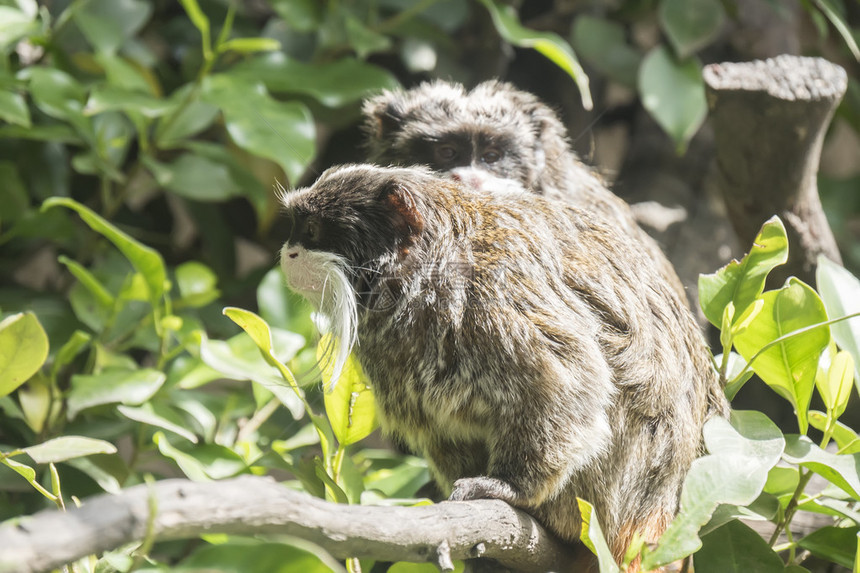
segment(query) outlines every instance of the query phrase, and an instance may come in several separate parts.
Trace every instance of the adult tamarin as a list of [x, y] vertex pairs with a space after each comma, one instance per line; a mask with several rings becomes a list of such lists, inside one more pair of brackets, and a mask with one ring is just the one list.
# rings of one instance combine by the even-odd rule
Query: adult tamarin
[[413, 89], [386, 91], [364, 103], [364, 124], [370, 161], [380, 165], [425, 165], [437, 171], [446, 173], [472, 187], [491, 190], [504, 189], [497, 179], [512, 180], [535, 194], [566, 200], [581, 208], [597, 212], [627, 235], [634, 237], [646, 246], [664, 277], [681, 295], [682, 302], [687, 303], [685, 290], [673, 267], [655, 241], [639, 227], [628, 205], [610, 191], [599, 177], [579, 160], [569, 145], [566, 130], [555, 112], [532, 94], [517, 89], [510, 84], [493, 80], [481, 83], [469, 92], [462, 85], [437, 80], [421, 84]]
[[635, 531], [654, 542], [674, 516], [686, 471], [702, 450], [701, 427], [709, 416], [726, 414], [728, 406], [709, 362], [708, 351], [693, 318], [652, 260], [649, 250], [599, 214], [511, 188], [501, 192], [476, 190], [422, 168], [387, 168], [356, 164], [327, 170], [312, 187], [282, 195], [290, 238], [281, 250], [281, 262], [289, 287], [309, 298], [328, 318], [331, 330], [341, 342], [333, 364], [339, 373], [351, 346], [371, 382], [383, 429], [425, 457], [439, 486], [454, 499], [497, 498], [528, 511], [563, 540], [576, 541], [581, 528], [576, 496], [593, 503], [616, 559], [620, 560]]

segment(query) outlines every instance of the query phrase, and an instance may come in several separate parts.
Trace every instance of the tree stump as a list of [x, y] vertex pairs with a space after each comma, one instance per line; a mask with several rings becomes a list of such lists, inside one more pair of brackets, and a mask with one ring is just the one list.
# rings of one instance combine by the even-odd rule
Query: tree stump
[[776, 270], [771, 275], [772, 286], [780, 286], [788, 276], [795, 276], [813, 285], [817, 257], [821, 254], [841, 264], [839, 251], [821, 206], [816, 179], [824, 134], [832, 116], [847, 87], [847, 76], [842, 68], [823, 59], [783, 55], [763, 61], [712, 64], [704, 68], [704, 73], [711, 124], [714, 131], [718, 186], [721, 190], [729, 216], [742, 245], [750, 246], [762, 224], [775, 213], [785, 222], [789, 240], [789, 262]]

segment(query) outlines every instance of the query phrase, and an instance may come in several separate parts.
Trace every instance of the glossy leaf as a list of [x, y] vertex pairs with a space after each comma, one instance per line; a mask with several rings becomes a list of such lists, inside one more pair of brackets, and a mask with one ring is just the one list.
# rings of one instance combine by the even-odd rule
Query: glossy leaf
[[753, 571], [757, 573], [783, 573], [784, 565], [780, 558], [762, 537], [748, 526], [738, 521], [732, 521], [703, 537], [703, 547], [694, 556], [695, 573], [747, 573]]
[[256, 155], [270, 159], [282, 167], [290, 182], [297, 182], [315, 155], [315, 128], [312, 117], [307, 107], [297, 101], [281, 102], [271, 98], [262, 84], [243, 81], [232, 75], [221, 74], [207, 78], [204, 84], [204, 99], [219, 107], [224, 115], [226, 129], [235, 143], [240, 147]]
[[153, 249], [140, 243], [122, 231], [117, 228], [87, 207], [71, 199], [54, 197], [46, 200], [42, 206], [42, 211], [57, 206], [62, 206], [74, 210], [95, 231], [99, 233], [109, 240], [120, 250], [139, 273], [144, 276], [149, 292], [150, 301], [154, 308], [159, 306], [164, 292], [166, 277], [166, 272], [164, 262], [160, 254]]
[[150, 399], [162, 386], [166, 378], [165, 374], [159, 371], [151, 369], [139, 369], [133, 370], [111, 369], [95, 375], [76, 375], [71, 377], [71, 387], [67, 399], [68, 415], [71, 420], [82, 410], [96, 406], [114, 403], [121, 403], [129, 405], [139, 405]]
[[[856, 433], [849, 427], [837, 421], [834, 426], [832, 436], [840, 449], [840, 453], [859, 453], [860, 449], [852, 451], [842, 451], [853, 444], [857, 447], [860, 448], [860, 439]], [[811, 410], [809, 413], [809, 421], [811, 426], [823, 432], [827, 426], [827, 416], [822, 412]]]
[[186, 476], [193, 481], [203, 482], [211, 480], [204, 468], [203, 464], [192, 456], [174, 447], [162, 432], [156, 432], [153, 437], [153, 441], [161, 454], [175, 462]]
[[170, 431], [180, 436], [193, 443], [199, 442], [197, 436], [186, 428], [183, 420], [171, 409], [166, 406], [155, 403], [146, 402], [138, 407], [118, 405], [117, 410], [123, 415], [132, 420]]
[[584, 61], [612, 79], [629, 87], [635, 88], [637, 79], [637, 71], [642, 59], [638, 51], [628, 44], [625, 31], [621, 24], [611, 20], [583, 14], [575, 19], [572, 35], [574, 46]]
[[555, 33], [532, 30], [522, 26], [514, 8], [494, 0], [479, 0], [489, 12], [495, 26], [501, 37], [515, 46], [534, 49], [558, 66], [571, 76], [579, 89], [583, 107], [587, 110], [591, 110], [593, 106], [589, 85], [589, 81], [576, 56], [568, 43]]
[[[346, 446], [357, 442], [369, 435], [378, 425], [375, 404], [371, 388], [355, 355], [350, 355], [337, 382], [331, 392], [326, 392], [324, 398], [326, 413], [335, 435], [341, 445]], [[317, 359], [322, 365], [324, 387], [330, 387], [334, 368], [330, 361], [325, 361], [325, 349], [329, 343], [330, 335], [325, 335], [317, 346]]]
[[778, 217], [773, 217], [763, 224], [749, 252], [739, 261], [734, 260], [714, 274], [700, 276], [698, 286], [701, 309], [711, 323], [719, 328], [724, 310], [730, 301], [734, 304], [736, 318], [740, 318], [744, 312], [764, 290], [765, 280], [772, 269], [786, 262], [788, 255], [788, 241], [784, 225]]
[[611, 551], [605, 538], [593, 507], [590, 503], [577, 497], [577, 500], [582, 520], [580, 539], [585, 546], [598, 557], [599, 568], [601, 573], [618, 573], [620, 570], [613, 557]]
[[219, 51], [224, 52], [231, 51], [243, 54], [250, 54], [258, 52], [264, 52], [280, 50], [281, 46], [279, 41], [269, 38], [235, 38], [225, 42], [218, 47]]
[[812, 394], [819, 358], [830, 342], [829, 328], [824, 326], [786, 339], [761, 352], [764, 347], [781, 337], [799, 329], [824, 322], [828, 319], [823, 304], [813, 288], [792, 277], [782, 289], [761, 294], [764, 305], [761, 312], [753, 319], [749, 327], [734, 337], [735, 346], [741, 355], [748, 361], [758, 354], [752, 365], [753, 370], [776, 392], [791, 402], [795, 409], [801, 433], [805, 433], [807, 428], [807, 412]]
[[134, 113], [138, 113], [147, 118], [157, 118], [167, 113], [171, 107], [169, 102], [141, 92], [110, 86], [105, 86], [92, 91], [83, 110], [84, 115], [96, 115], [106, 111], [119, 110]]
[[0, 324], [0, 397], [8, 395], [25, 382], [39, 370], [47, 358], [49, 347], [48, 337], [35, 314], [31, 312], [26, 312], [8, 316]]
[[28, 425], [36, 434], [40, 434], [45, 427], [45, 423], [50, 413], [53, 402], [49, 383], [45, 377], [38, 375], [30, 378], [29, 382], [19, 387], [17, 394], [17, 398]]
[[71, 436], [67, 435], [49, 440], [38, 445], [22, 448], [36, 463], [52, 463], [61, 462], [69, 459], [96, 454], [112, 454], [117, 452], [116, 447], [109, 442], [103, 440], [80, 436]]
[[24, 99], [20, 94], [10, 91], [0, 90], [0, 119], [7, 122], [29, 128], [31, 127], [31, 122], [29, 110]]
[[217, 288], [217, 275], [207, 266], [196, 261], [190, 261], [180, 265], [175, 269], [177, 284], [182, 300], [185, 304], [195, 307], [204, 306], [217, 298], [220, 293]]
[[860, 454], [844, 455], [833, 454], [822, 449], [813, 443], [806, 436], [787, 435], [783, 457], [787, 462], [800, 465], [817, 473], [858, 500], [860, 500], [860, 478], [857, 473], [860, 468]]
[[[825, 370], [819, 369], [816, 375], [815, 383], [827, 409], [833, 411], [833, 415], [836, 419], [845, 411], [854, 383], [855, 366], [851, 355], [844, 351], [840, 351], [835, 354]], [[825, 351], [822, 355], [822, 361], [827, 354]]]
[[[841, 266], [822, 256], [818, 257], [816, 272], [816, 284], [830, 319], [834, 319], [860, 312], [860, 280]], [[855, 368], [855, 383], [860, 391], [860, 317], [831, 324], [831, 331], [834, 339], [840, 348], [852, 354]]]
[[231, 68], [230, 76], [246, 83], [263, 82], [271, 93], [303, 94], [313, 98], [326, 107], [337, 108], [360, 101], [372, 93], [384, 89], [396, 88], [398, 83], [394, 76], [384, 69], [357, 59], [343, 58], [327, 63], [311, 64], [291, 59], [280, 51], [251, 58]]
[[227, 167], [195, 154], [185, 153], [169, 164], [159, 163], [152, 159], [146, 159], [145, 164], [160, 185], [185, 198], [201, 201], [223, 201], [240, 194], [241, 190], [231, 177]]
[[47, 115], [58, 119], [70, 121], [76, 128], [88, 134], [91, 130], [83, 114], [83, 110], [86, 94], [84, 87], [70, 75], [58, 69], [45, 67], [31, 68], [24, 69], [24, 76], [29, 79], [30, 93], [36, 106]]
[[853, 569], [855, 565], [855, 559], [858, 549], [858, 535], [860, 528], [856, 527], [844, 527], [824, 526], [799, 540], [798, 545], [804, 549], [821, 558], [829, 560], [849, 569]]
[[111, 292], [87, 269], [80, 264], [62, 255], [58, 257], [58, 261], [65, 266], [84, 288], [91, 293], [100, 306], [106, 309], [112, 308], [115, 302], [115, 298]]
[[7, 457], [0, 457], [0, 463], [8, 467], [23, 477], [38, 491], [47, 498], [53, 501], [56, 501], [56, 496], [42, 487], [40, 483], [36, 479], [36, 472], [32, 467]]
[[707, 113], [707, 107], [700, 63], [694, 59], [679, 61], [663, 46], [659, 46], [648, 52], [639, 69], [638, 88], [643, 106], [671, 138], [675, 144], [678, 153], [684, 153], [689, 142], [702, 125]]
[[722, 4], [717, 0], [661, 0], [658, 11], [658, 15], [661, 26], [679, 57], [683, 59], [690, 56], [700, 49], [711, 43], [720, 32], [725, 22], [725, 14]]
[[644, 549], [643, 569], [648, 570], [671, 563], [697, 551], [703, 545], [696, 532], [709, 521], [718, 504], [747, 505], [756, 500], [766, 484], [770, 469], [776, 465], [783, 451], [784, 439], [778, 428], [762, 413], [750, 411], [733, 411], [730, 422], [719, 417], [709, 420], [704, 427], [704, 438], [709, 454], [693, 462], [683, 487], [678, 514], [661, 538], [656, 549]]
[[[727, 384], [724, 390], [728, 399], [731, 401], [743, 385], [752, 377], [754, 373], [751, 369], [745, 371], [746, 361], [738, 354], [734, 352], [730, 352], [727, 362], [726, 375]], [[721, 364], [723, 359], [723, 354], [719, 354], [714, 359], [717, 364]]]
[[195, 135], [209, 127], [214, 121], [218, 114], [218, 107], [209, 103], [196, 99], [186, 100], [189, 96], [190, 87], [178, 89], [169, 99], [172, 110], [160, 120], [155, 132], [155, 139], [159, 147], [171, 147], [175, 146], [185, 139]]

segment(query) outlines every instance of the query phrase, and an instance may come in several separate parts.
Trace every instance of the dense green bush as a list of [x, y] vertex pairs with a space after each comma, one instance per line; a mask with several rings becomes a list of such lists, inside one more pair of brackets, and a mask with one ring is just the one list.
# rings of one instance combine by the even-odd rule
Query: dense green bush
[[[538, 51], [575, 79], [584, 105], [592, 105], [587, 80], [565, 38], [527, 29], [502, 2], [278, 0], [256, 3], [137, 0], [0, 0], [0, 446], [0, 519], [14, 518], [53, 504], [62, 508], [87, 495], [178, 475], [202, 481], [247, 473], [270, 473], [314, 495], [345, 503], [411, 503], [429, 476], [422, 460], [357, 443], [376, 428], [372, 402], [358, 371], [350, 369], [332, 394], [321, 393], [310, 309], [284, 289], [275, 263], [277, 207], [271, 187], [276, 179], [290, 187], [312, 179], [330, 152], [330, 134], [357, 121], [360, 101], [368, 93], [398, 84], [390, 68], [412, 73], [463, 74], [452, 38], [477, 17], [487, 18], [504, 42]], [[783, 546], [793, 561], [801, 548], [850, 567], [855, 560], [858, 491], [856, 434], [839, 423], [859, 356], [857, 326], [815, 326], [857, 311], [860, 290], [856, 279], [825, 261], [819, 272], [819, 294], [797, 281], [763, 294], [764, 278], [787, 249], [779, 222], [770, 222], [746, 259], [701, 282], [706, 315], [723, 333], [724, 353], [714, 362], [733, 394], [754, 372], [796, 406], [801, 436], [784, 436], [760, 414], [738, 412], [730, 425], [715, 421], [708, 429], [710, 455], [700, 460], [691, 475], [681, 515], [659, 548], [644, 548], [646, 565], [665, 562], [697, 551], [697, 571], [782, 570], [773, 549], [734, 518], [741, 516], [772, 520], [784, 531], [798, 509], [835, 516], [834, 525]], [[680, 149], [705, 118], [698, 51], [707, 46], [725, 16], [722, 2], [699, 0], [686, 4], [667, 0], [635, 9], [625, 2], [616, 17], [579, 16], [569, 37], [582, 58], [610, 80], [633, 87]], [[241, 566], [243, 571], [266, 571], [271, 559], [285, 564], [281, 571], [328, 571], [327, 560], [304, 547], [260, 541], [251, 562], [245, 539], [210, 537], [200, 541], [128, 547], [76, 564], [78, 571]], [[642, 54], [628, 43], [622, 23], [643, 13], [658, 18], [667, 39]], [[835, 440], [840, 455], [825, 452], [805, 438], [809, 424], [823, 432], [822, 447]], [[802, 493], [812, 471], [835, 485], [818, 495]], [[814, 4], [842, 31], [842, 12], [823, 0]], [[828, 407], [825, 413], [807, 412], [815, 384]], [[738, 565], [740, 555], [758, 564], [753, 569]], [[593, 526], [589, 534], [600, 549], [600, 536]], [[773, 468], [781, 457], [789, 467]]]

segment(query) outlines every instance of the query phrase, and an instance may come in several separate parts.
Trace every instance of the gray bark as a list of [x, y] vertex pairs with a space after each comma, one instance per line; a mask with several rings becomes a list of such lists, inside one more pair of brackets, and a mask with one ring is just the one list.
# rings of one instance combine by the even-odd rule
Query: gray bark
[[[332, 503], [287, 488], [266, 477], [245, 476], [225, 481], [199, 483], [186, 480], [168, 480], [132, 487], [117, 495], [103, 495], [85, 500], [82, 506], [65, 511], [47, 510], [0, 524], [0, 573], [31, 573], [48, 571], [91, 554], [97, 554], [150, 536], [157, 540], [192, 538], [204, 533], [292, 535], [316, 544], [337, 558], [361, 557], [385, 561], [432, 562], [444, 570], [452, 570], [452, 559], [488, 557], [517, 572], [563, 570], [562, 564], [572, 562], [571, 551], [548, 534], [531, 516], [500, 501], [445, 502], [431, 506], [407, 507], [351, 506]], [[150, 507], [156, 507], [151, 519]]]

